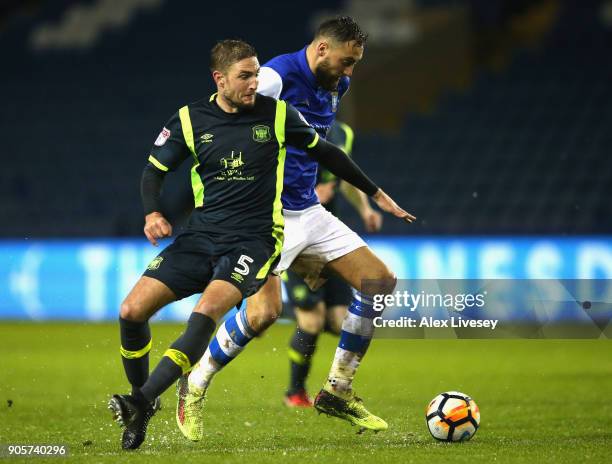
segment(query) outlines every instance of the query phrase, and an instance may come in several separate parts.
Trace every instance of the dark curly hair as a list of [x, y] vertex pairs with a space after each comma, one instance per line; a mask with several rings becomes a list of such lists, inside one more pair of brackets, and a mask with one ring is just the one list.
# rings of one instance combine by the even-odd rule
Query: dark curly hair
[[357, 45], [364, 46], [369, 35], [363, 31], [352, 17], [346, 16], [340, 16], [325, 21], [319, 26], [314, 37], [326, 37], [331, 38], [338, 42], [342, 43], [351, 41], [355, 41]]

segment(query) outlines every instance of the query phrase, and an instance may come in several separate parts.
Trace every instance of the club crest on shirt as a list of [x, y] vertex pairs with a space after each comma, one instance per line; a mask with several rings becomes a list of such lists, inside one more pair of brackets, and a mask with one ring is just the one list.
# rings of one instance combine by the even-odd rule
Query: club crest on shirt
[[332, 112], [334, 112], [334, 114], [337, 110], [338, 102], [338, 92], [336, 91], [332, 92], [331, 91], [331, 96]]
[[155, 146], [163, 146], [169, 138], [171, 134], [171, 131], [164, 127], [158, 136], [154, 143]]
[[252, 127], [253, 139], [255, 142], [264, 143], [271, 139], [270, 127], [263, 125], [257, 125]]

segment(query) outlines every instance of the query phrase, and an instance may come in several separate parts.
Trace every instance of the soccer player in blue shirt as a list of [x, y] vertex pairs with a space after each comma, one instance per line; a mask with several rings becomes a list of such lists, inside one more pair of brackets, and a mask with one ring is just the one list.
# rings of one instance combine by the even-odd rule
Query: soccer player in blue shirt
[[[339, 336], [352, 299], [352, 288], [336, 275], [331, 275], [322, 287], [315, 291], [310, 290], [300, 277], [289, 268], [282, 276], [288, 300], [294, 311], [297, 324], [289, 343], [288, 355], [289, 359], [289, 383], [283, 400], [287, 407], [313, 407], [313, 402], [306, 390], [306, 383], [319, 336], [323, 331]], [[335, 216], [340, 217], [338, 199], [340, 194], [351, 204], [362, 219], [366, 230], [370, 232], [377, 232], [382, 228], [383, 216], [371, 207], [367, 195], [348, 183], [340, 180], [333, 174], [321, 166], [318, 171], [316, 192], [321, 204]], [[327, 133], [327, 141], [341, 148], [347, 156], [352, 157], [354, 141], [354, 133], [351, 126], [337, 119]]]
[[[239, 354], [256, 333], [263, 331], [277, 319], [281, 312], [281, 287], [279, 274], [290, 267], [314, 290], [322, 285], [328, 273], [336, 273], [356, 290], [343, 324], [339, 343], [326, 383], [315, 399], [315, 406], [319, 411], [348, 421], [362, 428], [376, 431], [388, 429], [387, 423], [367, 410], [353, 390], [353, 378], [370, 343], [373, 331], [373, 293], [392, 293], [397, 278], [357, 234], [321, 206], [315, 191], [318, 164], [307, 157], [303, 150], [288, 147], [282, 197], [285, 226], [285, 239], [279, 265], [259, 292], [247, 300], [247, 308], [240, 311], [221, 326], [202, 358], [188, 377], [184, 376], [179, 381], [177, 413], [179, 428], [189, 439], [198, 441], [203, 435], [203, 406], [205, 393], [214, 375]], [[367, 36], [351, 17], [340, 17], [323, 22], [319, 27], [312, 42], [301, 50], [273, 58], [260, 69], [258, 93], [288, 101], [296, 108], [323, 139], [333, 122], [340, 100], [347, 91], [355, 65], [362, 59]], [[369, 193], [380, 208], [410, 223], [417, 218], [400, 208], [382, 189]], [[377, 290], [361, 288], [364, 280], [378, 282]]]

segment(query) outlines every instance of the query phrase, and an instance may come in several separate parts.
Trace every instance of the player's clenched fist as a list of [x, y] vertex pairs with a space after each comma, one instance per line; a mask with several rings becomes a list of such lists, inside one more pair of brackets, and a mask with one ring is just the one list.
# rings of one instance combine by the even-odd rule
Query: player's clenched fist
[[145, 216], [145, 222], [144, 231], [145, 235], [151, 244], [158, 247], [157, 239], [172, 236], [172, 225], [165, 219], [161, 213], [157, 212], [153, 212]]

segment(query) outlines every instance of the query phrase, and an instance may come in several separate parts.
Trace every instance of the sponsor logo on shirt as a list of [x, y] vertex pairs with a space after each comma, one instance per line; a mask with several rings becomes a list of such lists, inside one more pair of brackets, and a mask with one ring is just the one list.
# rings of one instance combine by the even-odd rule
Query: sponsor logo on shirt
[[163, 146], [169, 138], [171, 134], [171, 131], [164, 127], [158, 136], [154, 143], [155, 146]]
[[243, 176], [243, 167], [245, 163], [242, 159], [242, 152], [236, 152], [232, 151], [230, 157], [224, 157], [219, 160], [221, 166], [221, 170], [215, 177], [216, 180], [227, 181], [250, 181], [254, 180], [254, 176]]
[[209, 133], [204, 133], [200, 138], [203, 143], [212, 143], [214, 135]]
[[229, 169], [233, 170], [241, 167], [245, 164], [242, 160], [242, 152], [238, 152], [237, 156], [233, 150], [230, 157], [221, 158], [220, 162], [223, 169]]

